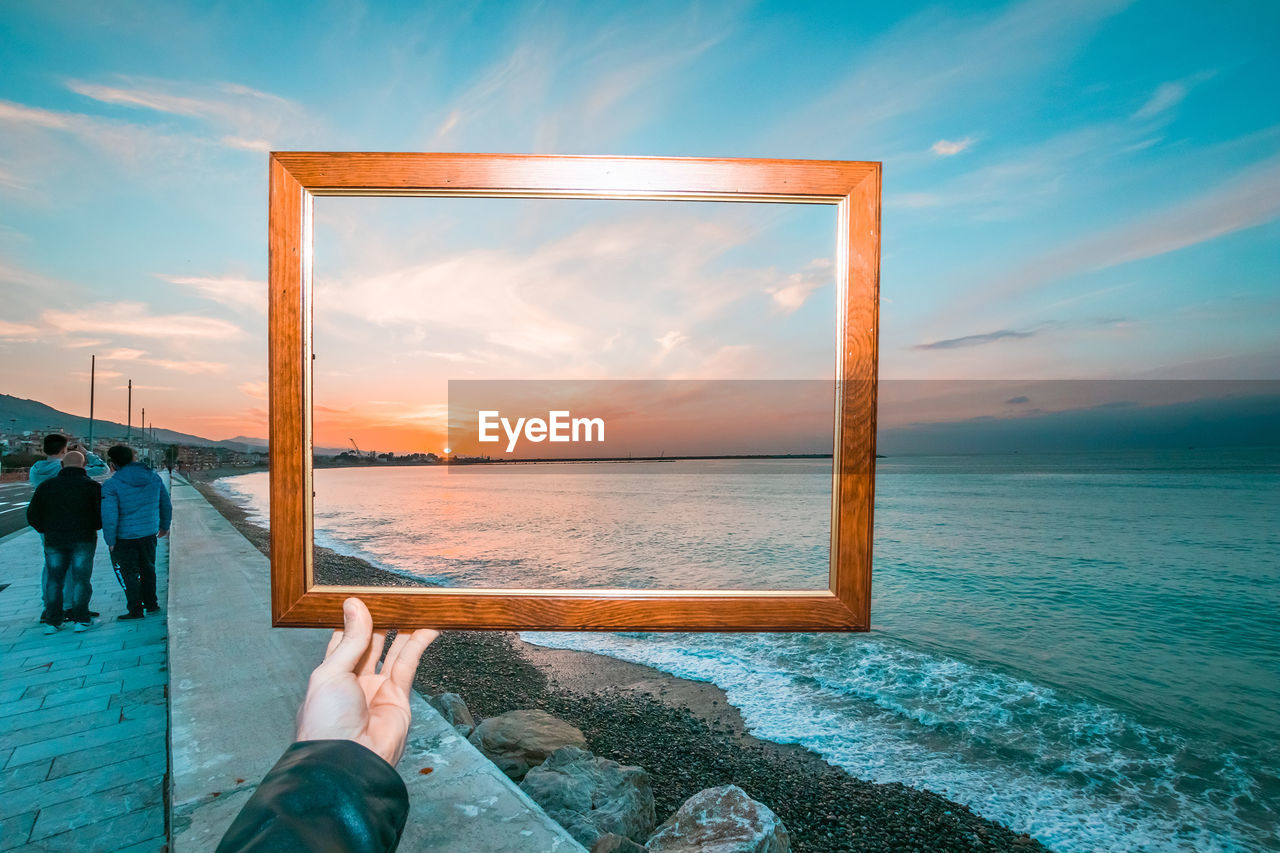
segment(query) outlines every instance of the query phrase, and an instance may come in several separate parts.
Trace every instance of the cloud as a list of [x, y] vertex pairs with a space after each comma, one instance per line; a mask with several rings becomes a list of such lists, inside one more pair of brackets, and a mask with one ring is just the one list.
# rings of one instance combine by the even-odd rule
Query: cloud
[[72, 125], [75, 116], [32, 107], [8, 101], [0, 101], [0, 123], [11, 124], [22, 124], [55, 129], [65, 129]]
[[258, 381], [254, 382], [245, 382], [237, 386], [240, 391], [249, 396], [256, 399], [266, 399], [268, 390], [268, 384], [264, 381]]
[[1210, 71], [1197, 74], [1180, 81], [1172, 81], [1161, 83], [1143, 105], [1133, 114], [1133, 118], [1140, 121], [1155, 118], [1177, 107], [1186, 97], [1191, 87], [1213, 77], [1215, 72]]
[[136, 360], [146, 355], [146, 351], [128, 348], [117, 348], [106, 353], [99, 355], [98, 358], [104, 360]]
[[227, 306], [242, 309], [247, 309], [260, 313], [266, 313], [268, 288], [265, 281], [249, 279], [234, 276], [212, 277], [194, 277], [157, 274], [157, 277], [168, 282], [191, 288], [202, 296]]
[[[680, 350], [682, 358], [698, 359], [699, 348], [676, 347], [681, 335], [711, 347], [689, 331], [718, 314], [725, 305], [763, 291], [765, 276], [759, 271], [715, 269], [718, 258], [750, 238], [748, 230], [718, 218], [710, 221], [689, 216], [646, 217], [621, 221], [594, 222], [524, 252], [504, 248], [442, 253], [426, 262], [411, 263], [379, 273], [317, 279], [317, 334], [368, 335], [351, 327], [358, 320], [378, 328], [379, 340], [390, 341], [397, 335], [432, 336], [433, 349], [410, 348], [410, 352], [524, 374], [539, 361], [559, 372], [593, 376], [603, 369], [603, 360], [615, 354], [634, 368]], [[619, 293], [629, 294], [620, 304]]]
[[254, 152], [263, 153], [267, 153], [274, 149], [269, 141], [264, 139], [245, 139], [240, 137], [228, 136], [220, 139], [221, 144], [233, 148]]
[[1142, 107], [1134, 113], [1134, 118], [1140, 120], [1152, 118], [1178, 105], [1185, 97], [1187, 93], [1187, 88], [1183, 83], [1167, 82], [1161, 84]]
[[47, 327], [65, 333], [109, 334], [130, 337], [169, 339], [223, 339], [240, 337], [244, 333], [239, 327], [227, 321], [191, 314], [173, 314], [165, 315], [151, 314], [145, 305], [134, 302], [100, 303], [74, 311], [46, 310], [40, 317]]
[[436, 147], [512, 146], [512, 138], [525, 140], [517, 145], [532, 151], [555, 151], [568, 145], [576, 150], [609, 148], [664, 112], [665, 101], [685, 88], [688, 67], [733, 34], [741, 6], [736, 2], [652, 16], [645, 26], [638, 26], [627, 12], [615, 12], [609, 4], [598, 4], [571, 16], [544, 9], [512, 17], [517, 40], [498, 52], [498, 59], [475, 73], [433, 119], [435, 126], [429, 145]]
[[953, 156], [962, 152], [969, 148], [974, 141], [972, 137], [966, 137], [962, 139], [953, 141], [944, 139], [939, 140], [932, 145], [930, 150], [937, 155], [946, 157]]
[[227, 83], [203, 84], [148, 78], [119, 77], [117, 85], [72, 80], [66, 84], [70, 90], [101, 103], [159, 112], [164, 114], [197, 119], [215, 127], [231, 131], [219, 140], [229, 147], [263, 150], [257, 146], [269, 144], [263, 141], [294, 127], [306, 118], [300, 106], [285, 98], [237, 84]]
[[784, 315], [793, 313], [801, 307], [815, 291], [833, 283], [833, 262], [827, 258], [820, 258], [810, 262], [801, 272], [788, 274], [783, 284], [767, 287], [766, 291], [772, 298], [775, 311]]
[[656, 339], [661, 349], [662, 356], [689, 340], [688, 336], [676, 330], [669, 330], [666, 334]]
[[[150, 385], [134, 383], [131, 387], [135, 391], [167, 392], [176, 390], [173, 386]], [[115, 386], [115, 390], [121, 391], [125, 391], [129, 389], [129, 385]], [[115, 376], [119, 376], [122, 374], [116, 373]]]
[[188, 374], [209, 373], [224, 373], [229, 365], [223, 363], [185, 360], [149, 359], [144, 363], [164, 369]]
[[1077, 45], [1091, 34], [1099, 22], [1123, 10], [1131, 0], [1082, 0], [1066, 3], [1055, 0], [1026, 0], [1005, 5], [995, 14], [982, 12], [959, 18], [930, 9], [916, 14], [858, 53], [860, 60], [827, 91], [776, 125], [765, 142], [768, 148], [793, 148], [799, 143], [824, 154], [883, 148], [888, 123], [922, 119], [939, 108], [952, 108], [958, 95], [971, 100], [974, 92], [1004, 95], [1012, 87], [1034, 79], [1032, 72], [1074, 55]]
[[39, 330], [34, 326], [28, 324], [16, 323], [0, 320], [0, 338], [11, 339], [15, 339], [34, 340]]
[[1031, 337], [1035, 335], [1036, 331], [1019, 331], [1007, 329], [1003, 329], [992, 332], [970, 335], [914, 345], [914, 349], [923, 350], [952, 349], [979, 346], [1009, 339], [1022, 339]]
[[1076, 275], [1090, 273], [1173, 252], [1280, 218], [1280, 156], [1274, 156], [1243, 171], [1227, 181], [1177, 204], [1164, 207], [1112, 229], [1101, 231], [1061, 246], [1025, 264], [999, 279], [982, 293], [966, 295], [966, 304], [975, 305], [1043, 287], [1053, 282]]

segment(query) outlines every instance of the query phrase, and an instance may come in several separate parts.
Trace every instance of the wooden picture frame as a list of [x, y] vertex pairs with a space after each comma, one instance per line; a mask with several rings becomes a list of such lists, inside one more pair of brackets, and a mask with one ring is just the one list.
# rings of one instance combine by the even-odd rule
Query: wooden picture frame
[[[274, 626], [341, 627], [341, 602], [352, 594], [363, 598], [379, 627], [500, 630], [795, 631], [869, 630], [876, 411], [881, 169], [877, 162], [409, 153], [277, 152], [270, 154], [269, 207], [269, 353], [271, 593]], [[315, 196], [382, 196], [386, 195], [573, 198], [812, 203], [837, 206], [837, 358], [830, 587], [826, 590], [566, 590], [316, 586], [313, 573], [312, 404], [312, 209]]]

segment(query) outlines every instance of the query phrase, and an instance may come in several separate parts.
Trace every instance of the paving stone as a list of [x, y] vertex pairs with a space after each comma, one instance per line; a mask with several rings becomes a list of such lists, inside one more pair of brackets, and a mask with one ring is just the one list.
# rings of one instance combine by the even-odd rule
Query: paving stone
[[[168, 765], [164, 755], [157, 753], [49, 780], [42, 780], [30, 785], [8, 791], [0, 799], [0, 820], [31, 810], [40, 810], [42, 816], [45, 809], [57, 804], [90, 796], [98, 792], [149, 779], [154, 781], [159, 788]], [[102, 819], [103, 814], [92, 819]]]
[[163, 773], [92, 792], [85, 792], [85, 795], [50, 805], [41, 806], [31, 837], [33, 841], [77, 829], [88, 824], [102, 821], [136, 811], [163, 806]]
[[25, 669], [37, 667], [54, 665], [68, 669], [87, 665], [90, 661], [90, 654], [81, 650], [68, 648], [64, 650], [50, 650], [42, 654], [36, 654], [25, 659], [19, 667], [13, 669]]
[[153, 672], [157, 668], [153, 665], [143, 667], [139, 665], [113, 670], [109, 672], [101, 672], [90, 675], [86, 675], [84, 683], [86, 686], [94, 684], [118, 680], [122, 681], [132, 675], [144, 672]]
[[117, 851], [115, 853], [168, 853], [169, 849], [167, 839], [163, 836], [157, 836], [157, 837], [143, 841]]
[[54, 707], [59, 705], [73, 703], [100, 696], [109, 696], [120, 693], [122, 681], [118, 680], [111, 683], [96, 684], [91, 686], [51, 693], [43, 697], [42, 707]]
[[133, 844], [137, 838], [153, 837], [164, 833], [164, 822], [163, 809], [153, 807], [89, 824], [72, 831], [48, 837], [32, 842], [24, 849], [24, 853], [85, 853], [89, 851], [115, 851]]
[[52, 759], [52, 765], [48, 773], [48, 778], [53, 779], [95, 768], [113, 765], [122, 761], [141, 756], [158, 756], [163, 760], [166, 755], [166, 744], [163, 738], [157, 738], [151, 733], [123, 741], [110, 743], [59, 755]]
[[12, 850], [24, 844], [28, 839], [36, 818], [36, 811], [26, 813], [9, 818], [0, 821], [0, 850]]
[[44, 780], [48, 775], [53, 759], [47, 759], [39, 762], [34, 762], [0, 773], [0, 803], [7, 791], [28, 786]]
[[70, 717], [44, 721], [22, 728], [9, 730], [0, 735], [0, 748], [13, 748], [16, 754], [22, 746], [48, 741], [92, 729], [97, 729], [118, 724], [121, 713], [119, 709], [105, 709], [98, 712], [89, 714], [77, 714]]
[[0, 702], [0, 720], [41, 707], [44, 697], [32, 697], [28, 699], [18, 699], [8, 702]]
[[144, 646], [124, 648], [107, 652], [96, 653], [93, 658], [94, 662], [105, 664], [109, 662], [125, 659], [135, 659], [144, 654], [150, 654], [157, 651], [165, 652], [165, 643], [153, 643]]
[[91, 632], [79, 636], [87, 637], [77, 646], [76, 651], [94, 654], [122, 650], [124, 646], [124, 638], [116, 633], [105, 623], [100, 623], [100, 633]]
[[167, 705], [167, 684], [165, 685], [154, 685], [114, 695], [110, 697], [109, 707], [128, 707], [134, 705], [158, 705], [163, 707]]
[[164, 731], [166, 722], [162, 719], [139, 719], [91, 729], [16, 747], [5, 768], [28, 762], [125, 740], [138, 736]]
[[[3, 718], [4, 733], [0, 735], [0, 743], [5, 743], [5, 738], [10, 734], [26, 728], [106, 711], [110, 706], [108, 696], [100, 696], [80, 702], [64, 704], [46, 708], [38, 707], [22, 713], [10, 715]], [[21, 702], [35, 701], [40, 703], [40, 698]]]
[[140, 658], [135, 654], [130, 657], [124, 658], [119, 658], [102, 663], [102, 673], [117, 673], [122, 670], [139, 667], [140, 663]]
[[53, 668], [25, 673], [20, 676], [24, 684], [31, 685], [40, 685], [68, 680], [81, 679], [88, 676], [100, 674], [101, 664], [90, 663], [82, 666], [68, 669]]
[[152, 667], [140, 667], [133, 671], [125, 670], [127, 674], [123, 681], [123, 690], [128, 691], [156, 685], [168, 684], [169, 676], [167, 669], [156, 669]]
[[46, 697], [54, 694], [77, 690], [84, 686], [83, 676], [63, 682], [53, 682], [26, 687], [23, 698]]
[[143, 648], [155, 645], [156, 643], [165, 641], [166, 635], [162, 629], [151, 631], [124, 640], [124, 649], [139, 648]]
[[72, 629], [66, 628], [53, 635], [44, 635], [42, 626], [37, 625], [22, 634], [20, 639], [13, 643], [5, 652], [6, 656], [11, 655], [20, 655], [24, 658], [37, 654], [43, 651], [66, 649], [76, 649], [81, 635], [76, 635]]

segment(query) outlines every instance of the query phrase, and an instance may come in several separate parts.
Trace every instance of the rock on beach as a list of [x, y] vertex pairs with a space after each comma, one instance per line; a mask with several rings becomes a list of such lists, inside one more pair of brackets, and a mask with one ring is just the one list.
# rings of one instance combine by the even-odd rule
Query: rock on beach
[[592, 848], [601, 836], [612, 833], [642, 843], [652, 831], [656, 822], [654, 799], [647, 772], [640, 767], [625, 766], [577, 747], [563, 747], [550, 754], [543, 763], [529, 771], [520, 786], [551, 817], [563, 826], [585, 847]]
[[791, 846], [789, 835], [781, 820], [765, 805], [753, 799], [735, 784], [703, 790], [689, 798], [649, 839], [647, 846], [650, 853], [789, 853]]
[[492, 761], [510, 778], [516, 781], [522, 780], [530, 769], [542, 763], [549, 755], [562, 747], [571, 746], [585, 749], [587, 745], [582, 730], [541, 710], [528, 709], [511, 711], [484, 720], [476, 726], [468, 739], [478, 750]]
[[474, 720], [462, 697], [455, 693], [447, 692], [432, 696], [428, 696], [427, 700], [458, 733], [461, 737], [468, 738], [476, 726]]

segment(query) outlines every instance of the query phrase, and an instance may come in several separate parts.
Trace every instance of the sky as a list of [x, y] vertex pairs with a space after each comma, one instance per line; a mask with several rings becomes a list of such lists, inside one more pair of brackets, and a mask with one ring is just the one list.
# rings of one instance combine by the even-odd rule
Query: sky
[[[1202, 3], [1027, 0], [1009, 3], [806, 3], [96, 4], [5, 4], [0, 28], [0, 391], [85, 414], [90, 354], [98, 355], [98, 416], [124, 421], [126, 379], [156, 425], [215, 438], [266, 435], [266, 190], [268, 150], [391, 150], [849, 159], [883, 161], [880, 371], [883, 379], [1272, 379], [1280, 377], [1280, 62], [1280, 6], [1269, 2]], [[322, 200], [317, 209], [317, 343], [331, 340], [334, 366], [317, 366], [317, 429], [332, 414], [335, 438], [374, 400], [396, 404], [399, 417], [425, 415], [443, 378], [687, 378], [816, 378], [823, 348], [791, 361], [801, 320], [819, 332], [827, 319], [820, 214], [605, 212], [483, 200], [445, 209], [422, 200]], [[611, 302], [591, 320], [550, 311], [536, 324], [510, 313], [501, 337], [466, 306], [496, 302], [470, 286], [431, 296], [439, 282], [508, 280], [507, 297], [555, 280], [564, 306], [600, 283], [580, 262], [603, 244], [634, 280], [663, 281], [670, 295], [633, 312]], [[434, 355], [376, 385], [322, 372], [372, 372], [371, 342], [398, 352], [444, 316], [460, 321], [416, 347]], [[388, 310], [388, 292], [419, 294], [415, 311]], [[692, 299], [708, 280], [721, 301]], [[641, 246], [664, 248], [656, 262]]]

